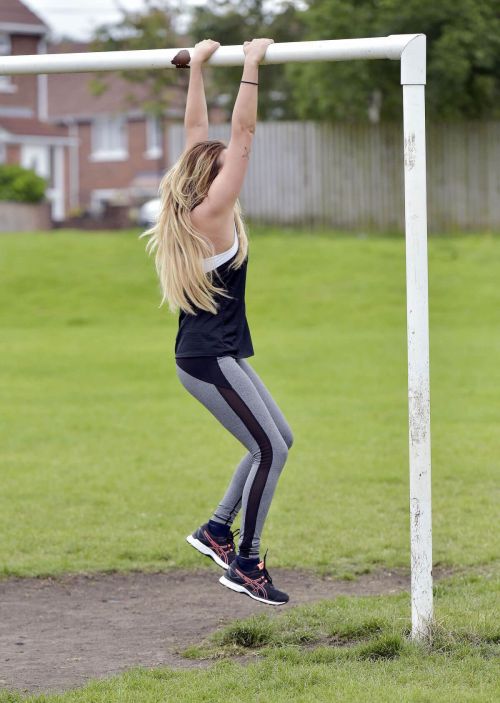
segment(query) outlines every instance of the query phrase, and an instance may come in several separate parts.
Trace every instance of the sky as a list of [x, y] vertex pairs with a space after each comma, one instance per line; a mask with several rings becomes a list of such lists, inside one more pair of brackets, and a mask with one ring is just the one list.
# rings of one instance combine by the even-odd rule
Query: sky
[[[120, 20], [121, 14], [119, 7], [134, 11], [139, 11], [146, 8], [146, 0], [21, 0], [48, 24], [52, 31], [53, 38], [58, 40], [62, 35], [79, 40], [88, 40], [93, 30], [97, 25], [112, 24]], [[187, 10], [182, 13], [176, 30], [183, 33], [186, 29], [190, 14], [189, 10], [194, 6], [206, 4], [204, 0], [179, 0], [178, 6]], [[280, 0], [268, 0], [267, 6], [278, 8], [281, 4]], [[301, 2], [297, 2], [298, 7]]]
[[[115, 23], [119, 21], [122, 15], [120, 7], [134, 11], [140, 11], [146, 8], [146, 0], [22, 0], [24, 4], [34, 11], [51, 29], [55, 40], [63, 35], [81, 40], [89, 39], [93, 29], [98, 25]], [[193, 6], [203, 4], [203, 0], [182, 0], [180, 5], [188, 8], [187, 12], [183, 14], [183, 19], [177, 31], [184, 31], [186, 23], [189, 17], [189, 8]]]

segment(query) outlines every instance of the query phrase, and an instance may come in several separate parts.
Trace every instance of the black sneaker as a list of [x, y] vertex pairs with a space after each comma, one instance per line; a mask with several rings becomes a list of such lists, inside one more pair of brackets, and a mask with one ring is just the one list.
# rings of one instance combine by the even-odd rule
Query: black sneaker
[[208, 523], [204, 523], [191, 534], [186, 537], [186, 540], [201, 553], [212, 558], [222, 568], [227, 569], [236, 556], [234, 538], [241, 531], [238, 529], [234, 531], [229, 530], [229, 535], [223, 537], [214, 535], [210, 530]]
[[252, 598], [264, 603], [275, 605], [285, 604], [289, 600], [289, 596], [284, 592], [277, 589], [273, 584], [272, 580], [266, 567], [266, 561], [267, 549], [263, 561], [260, 561], [255, 568], [247, 571], [242, 570], [235, 559], [232, 562], [224, 575], [220, 577], [219, 581], [225, 586], [235, 591], [249, 595]]

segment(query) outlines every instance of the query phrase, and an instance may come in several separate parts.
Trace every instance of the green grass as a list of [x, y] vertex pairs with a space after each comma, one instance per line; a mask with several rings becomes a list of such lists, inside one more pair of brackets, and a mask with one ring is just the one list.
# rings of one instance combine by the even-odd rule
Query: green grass
[[[210, 568], [185, 546], [184, 535], [211, 514], [244, 450], [177, 381], [173, 353], [177, 319], [159, 306], [159, 291], [152, 265], [136, 232], [90, 234], [62, 232], [0, 236], [0, 354], [2, 485], [0, 496], [1, 572], [4, 576], [121, 569]], [[434, 584], [436, 623], [428, 646], [410, 642], [409, 595], [336, 599], [232, 623], [184, 655], [215, 659], [209, 670], [140, 669], [57, 696], [25, 697], [17, 693], [0, 692], [0, 703], [28, 700], [58, 702], [251, 701], [489, 701], [498, 699], [498, 596], [496, 519], [498, 460], [500, 313], [500, 238], [488, 235], [430, 238], [429, 247], [432, 457], [433, 563], [464, 567], [467, 572]], [[296, 436], [263, 532], [263, 547], [269, 546], [268, 567], [299, 565], [349, 578], [378, 566], [409, 566], [405, 263], [404, 239], [398, 236], [361, 238], [327, 233], [309, 234], [252, 227], [246, 306], [256, 354], [250, 361], [273, 392]], [[242, 666], [227, 657], [254, 653], [256, 662]]]
[[[0, 355], [2, 482], [0, 496], [1, 572], [6, 575], [33, 575], [85, 570], [142, 569], [201, 566], [195, 552], [185, 547], [184, 536], [212, 513], [245, 449], [178, 383], [173, 353], [177, 319], [164, 308], [158, 309], [159, 291], [152, 264], [135, 232], [113, 234], [56, 232], [32, 235], [2, 235], [0, 242]], [[250, 361], [276, 397], [296, 437], [261, 538], [271, 567], [301, 565], [341, 576], [379, 566], [409, 566], [407, 373], [404, 239], [361, 239], [320, 235], [296, 236], [269, 229], [266, 234], [252, 232], [246, 303], [256, 354]], [[490, 236], [430, 239], [429, 247], [433, 544], [433, 564], [468, 565], [488, 563], [496, 556], [495, 507], [498, 503], [498, 433], [500, 370], [500, 239]]]
[[[500, 682], [498, 661], [500, 637], [495, 596], [499, 576], [484, 571], [480, 574], [471, 574], [451, 577], [435, 586], [436, 621], [429, 643], [412, 642], [409, 637], [408, 594], [380, 597], [343, 597], [290, 609], [271, 618], [264, 614], [237, 621], [217, 632], [205, 645], [185, 653], [191, 656], [216, 658], [207, 670], [176, 670], [164, 668], [135, 668], [122, 675], [105, 680], [91, 682], [83, 688], [61, 694], [29, 696], [13, 693], [0, 693], [0, 703], [167, 703], [210, 703], [221, 700], [231, 703], [251, 700], [257, 703], [324, 702], [331, 701], [389, 703], [396, 701], [419, 703], [491, 702], [500, 698]], [[241, 654], [247, 654], [245, 665], [231, 658]]]
[[[269, 618], [266, 611], [245, 619], [237, 620], [211, 634], [205, 641], [184, 650], [183, 655], [189, 659], [214, 659], [257, 652], [261, 655], [295, 659], [293, 653], [303, 656], [302, 647], [307, 646], [308, 660], [316, 661], [318, 656], [337, 660], [370, 659], [391, 659], [415, 649], [416, 643], [411, 643], [411, 618], [409, 610], [409, 594], [404, 592], [396, 595], [384, 596], [339, 596], [334, 599], [290, 608], [278, 617]], [[477, 573], [457, 574], [435, 583], [433, 589], [435, 612], [435, 620], [426, 646], [416, 646], [416, 651], [456, 655], [460, 653], [482, 655], [486, 660], [500, 653], [500, 626], [497, 615], [500, 574], [498, 568], [490, 567]]]

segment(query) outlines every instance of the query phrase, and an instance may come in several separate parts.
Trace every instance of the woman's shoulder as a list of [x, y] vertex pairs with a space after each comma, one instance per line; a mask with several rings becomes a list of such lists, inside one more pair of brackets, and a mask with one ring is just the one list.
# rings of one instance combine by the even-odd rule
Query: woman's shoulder
[[216, 218], [212, 215], [207, 215], [205, 210], [203, 210], [203, 202], [192, 210], [190, 214], [192, 224], [195, 228], [206, 236], [214, 245], [216, 254], [225, 252], [233, 244], [235, 227], [234, 212], [226, 213]]

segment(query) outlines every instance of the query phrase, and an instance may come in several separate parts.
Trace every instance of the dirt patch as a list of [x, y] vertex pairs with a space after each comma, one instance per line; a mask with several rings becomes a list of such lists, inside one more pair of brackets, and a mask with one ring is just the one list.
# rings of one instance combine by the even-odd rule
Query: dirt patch
[[[90, 678], [101, 678], [122, 672], [133, 666], [208, 667], [214, 662], [186, 660], [178, 653], [186, 646], [197, 643], [215, 629], [235, 619], [264, 612], [274, 617], [287, 608], [340, 595], [381, 595], [410, 590], [410, 576], [407, 570], [379, 570], [350, 581], [318, 576], [308, 571], [275, 568], [272, 573], [273, 581], [290, 595], [290, 603], [277, 607], [262, 604], [245, 595], [231, 592], [217, 581], [223, 570], [214, 569], [180, 570], [152, 574], [136, 573], [67, 575], [54, 579], [11, 579], [0, 581], [0, 688], [30, 692], [54, 692], [84, 685]], [[453, 573], [450, 569], [433, 569], [434, 580]]]

